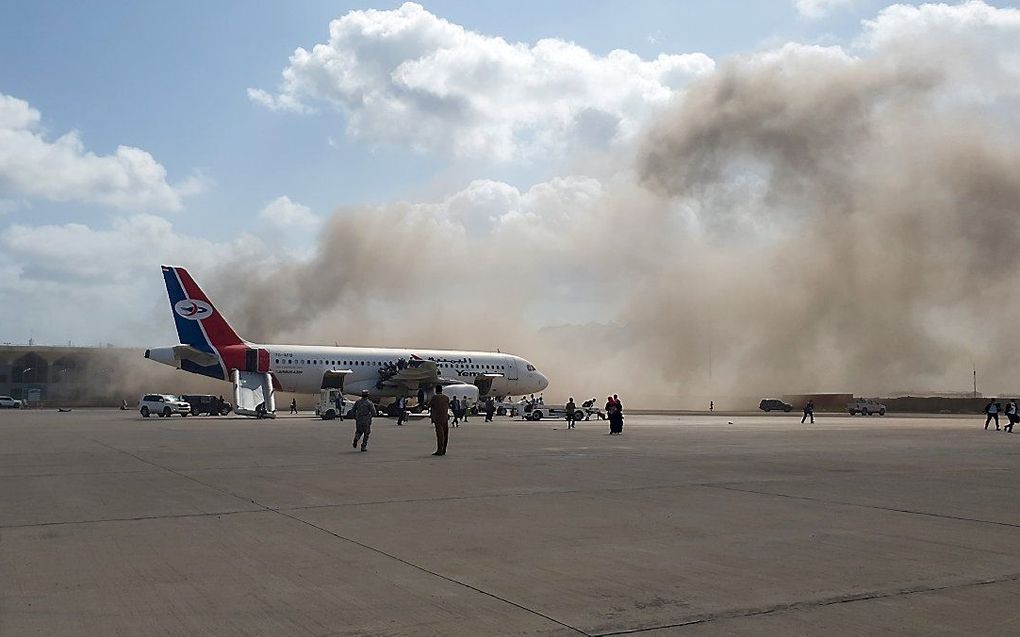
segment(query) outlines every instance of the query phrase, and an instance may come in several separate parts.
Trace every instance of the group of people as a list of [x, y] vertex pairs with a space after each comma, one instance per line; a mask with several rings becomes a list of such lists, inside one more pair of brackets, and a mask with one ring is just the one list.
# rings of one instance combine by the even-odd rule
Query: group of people
[[611, 396], [607, 397], [607, 402], [605, 406], [606, 415], [609, 421], [610, 431], [610, 435], [622, 435], [624, 423], [623, 408], [622, 403], [616, 393]]
[[[427, 401], [431, 421], [435, 427], [437, 442], [437, 449], [432, 455], [445, 456], [448, 443], [451, 411], [454, 418], [453, 427], [459, 427], [459, 421], [467, 422], [468, 401], [455, 398], [451, 399], [443, 393], [442, 385], [436, 385], [435, 395]], [[356, 450], [359, 446], [362, 452], [367, 451], [368, 441], [371, 434], [372, 419], [377, 413], [376, 407], [369, 397], [369, 390], [363, 390], [360, 399], [354, 403], [351, 412], [355, 420], [355, 434], [352, 445]], [[406, 416], [406, 404], [404, 398], [398, 398], [398, 416], [397, 425], [402, 425]], [[490, 423], [495, 412], [495, 402], [490, 397], [485, 404], [485, 420]]]
[[[605, 410], [610, 426], [610, 435], [621, 435], [623, 428], [623, 406], [617, 394], [607, 397], [607, 402], [605, 406]], [[573, 397], [569, 397], [564, 409], [566, 417], [567, 425], [567, 429], [575, 429], [577, 420], [583, 419], [586, 414], [585, 410], [593, 406], [595, 398], [584, 402], [582, 408], [578, 408]]]
[[[432, 455], [439, 456], [446, 455], [449, 437], [450, 416], [452, 412], [454, 427], [459, 427], [460, 421], [467, 422], [469, 401], [444, 395], [442, 385], [436, 385], [434, 396], [426, 402], [432, 422], [435, 428], [437, 441], [436, 450]], [[369, 397], [369, 390], [363, 390], [360, 399], [355, 402], [351, 411], [355, 421], [355, 435], [351, 446], [356, 449], [360, 447], [362, 452], [367, 451], [373, 417], [378, 414], [376, 406]], [[617, 394], [607, 397], [605, 409], [610, 424], [610, 435], [623, 435], [623, 406]], [[576, 420], [585, 412], [576, 406], [573, 397], [570, 397], [565, 408], [569, 430], [576, 428]], [[491, 422], [496, 409], [493, 399], [489, 397], [485, 404], [485, 422]], [[404, 398], [399, 398], [397, 425], [402, 425], [406, 414]], [[292, 408], [296, 408], [296, 404], [292, 403]]]
[[992, 398], [985, 407], [984, 411], [986, 415], [986, 419], [984, 429], [987, 430], [990, 423], [994, 420], [996, 430], [1000, 430], [999, 413], [1005, 413], [1008, 421], [1002, 428], [1006, 432], [1013, 433], [1013, 426], [1020, 421], [1020, 412], [1016, 399], [1010, 399], [1007, 404], [1004, 411], [1001, 404]]

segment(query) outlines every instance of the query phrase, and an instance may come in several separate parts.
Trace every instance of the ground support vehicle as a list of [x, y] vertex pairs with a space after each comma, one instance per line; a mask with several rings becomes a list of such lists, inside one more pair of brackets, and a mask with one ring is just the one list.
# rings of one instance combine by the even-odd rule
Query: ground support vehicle
[[[554, 419], [566, 419], [567, 412], [564, 406], [539, 404], [530, 407], [530, 409], [526, 406], [524, 409], [524, 419], [535, 421], [541, 420], [545, 418]], [[584, 418], [584, 412], [580, 409], [575, 409], [575, 419], [579, 420]]]
[[23, 402], [10, 396], [0, 396], [0, 407], [5, 408], [20, 408], [23, 406]]
[[579, 409], [583, 414], [583, 420], [589, 420], [594, 416], [599, 420], [606, 420], [606, 415], [597, 404], [597, 398], [593, 398], [582, 403]]

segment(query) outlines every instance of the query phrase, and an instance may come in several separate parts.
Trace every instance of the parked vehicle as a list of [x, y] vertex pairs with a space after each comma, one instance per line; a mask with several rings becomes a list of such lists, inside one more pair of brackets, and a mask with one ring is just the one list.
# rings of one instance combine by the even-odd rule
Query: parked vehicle
[[14, 398], [10, 396], [0, 396], [0, 407], [5, 408], [21, 408], [23, 405], [22, 401]]
[[232, 408], [228, 402], [222, 401], [219, 397], [211, 395], [183, 395], [179, 397], [191, 406], [190, 414], [196, 416], [201, 414], [216, 415], [225, 415], [229, 414]]
[[884, 416], [887, 410], [886, 405], [871, 399], [856, 399], [847, 404], [847, 408], [849, 415], [854, 416], [858, 414], [865, 416], [876, 414]]
[[789, 412], [793, 409], [792, 405], [781, 400], [777, 399], [762, 399], [759, 405], [759, 409], [767, 413], [774, 410], [778, 411]]
[[537, 421], [544, 418], [561, 419], [566, 419], [566, 412], [563, 406], [541, 405], [534, 405], [530, 410], [525, 408], [524, 418], [528, 420]]
[[189, 403], [173, 395], [167, 394], [163, 395], [159, 394], [147, 394], [142, 396], [139, 402], [139, 410], [142, 416], [148, 418], [151, 414], [155, 414], [161, 417], [169, 417], [176, 413], [184, 417], [188, 416], [191, 412], [192, 407]]
[[319, 399], [315, 409], [315, 415], [325, 420], [332, 420], [338, 418], [340, 414], [337, 409], [336, 402], [339, 397], [345, 418], [353, 418], [353, 408], [354, 402], [344, 399], [340, 389], [333, 388], [331, 389], [321, 389]]
[[592, 398], [583, 402], [580, 407], [580, 411], [583, 412], [584, 420], [590, 420], [593, 415], [599, 420], [606, 420], [606, 415], [598, 405], [598, 402], [596, 398]]

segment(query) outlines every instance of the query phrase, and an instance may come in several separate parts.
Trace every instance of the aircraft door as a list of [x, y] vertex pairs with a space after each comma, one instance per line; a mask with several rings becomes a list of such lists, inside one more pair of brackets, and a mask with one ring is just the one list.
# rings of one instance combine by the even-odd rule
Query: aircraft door
[[321, 389], [330, 389], [342, 392], [346, 375], [346, 373], [333, 370], [328, 370], [324, 372], [321, 385]]
[[269, 370], [269, 354], [268, 350], [262, 349], [247, 349], [245, 352], [245, 367], [244, 371], [258, 373], [267, 373]]

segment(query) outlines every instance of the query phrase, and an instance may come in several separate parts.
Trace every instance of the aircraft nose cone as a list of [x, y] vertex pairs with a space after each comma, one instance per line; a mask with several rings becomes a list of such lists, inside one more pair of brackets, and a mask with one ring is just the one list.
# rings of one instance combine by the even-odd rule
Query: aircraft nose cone
[[539, 388], [537, 391], [542, 391], [548, 387], [549, 382], [546, 376], [540, 372], [536, 372], [537, 380]]

